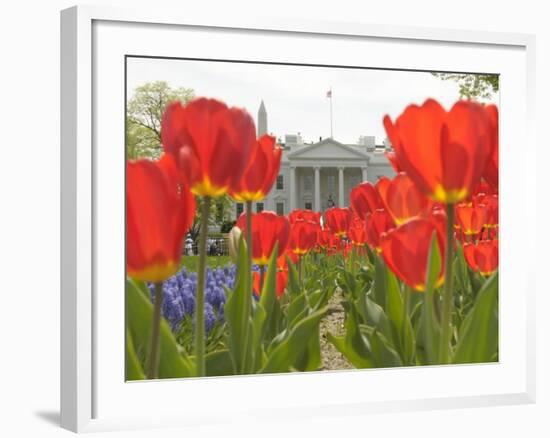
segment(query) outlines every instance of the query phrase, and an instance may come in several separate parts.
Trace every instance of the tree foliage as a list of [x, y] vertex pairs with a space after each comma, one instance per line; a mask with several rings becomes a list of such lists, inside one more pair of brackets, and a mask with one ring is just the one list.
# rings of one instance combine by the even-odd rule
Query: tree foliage
[[195, 97], [193, 90], [188, 88], [171, 88], [166, 81], [156, 81], [146, 83], [136, 88], [133, 95], [127, 102], [126, 120], [127, 124], [126, 140], [127, 156], [132, 159], [141, 158], [158, 158], [162, 150], [160, 128], [163, 113], [168, 103], [175, 101], [180, 101], [184, 104]]
[[461, 98], [471, 100], [486, 100], [491, 98], [493, 94], [498, 92], [499, 88], [499, 75], [483, 74], [473, 74], [451, 73], [431, 73], [435, 76], [443, 80], [451, 80], [457, 83], [459, 90], [459, 94]]

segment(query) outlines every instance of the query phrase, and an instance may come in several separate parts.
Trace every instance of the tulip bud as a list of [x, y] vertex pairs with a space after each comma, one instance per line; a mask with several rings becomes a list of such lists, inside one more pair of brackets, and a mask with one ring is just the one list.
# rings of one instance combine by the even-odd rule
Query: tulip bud
[[[231, 260], [235, 263], [237, 263], [239, 246], [239, 243], [241, 239], [242, 232], [240, 228], [235, 226], [231, 230], [229, 233], [228, 238], [229, 256], [230, 254]], [[243, 244], [246, 245], [246, 243], [243, 239]]]

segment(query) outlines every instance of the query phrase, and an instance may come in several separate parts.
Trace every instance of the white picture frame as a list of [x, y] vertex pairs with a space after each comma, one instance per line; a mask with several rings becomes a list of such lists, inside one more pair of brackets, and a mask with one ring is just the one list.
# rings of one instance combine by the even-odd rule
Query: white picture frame
[[[282, 415], [303, 417], [446, 408], [528, 403], [535, 401], [535, 346], [534, 271], [521, 255], [535, 247], [535, 208], [521, 208], [517, 205], [535, 204], [535, 144], [532, 125], [534, 118], [534, 68], [535, 38], [531, 35], [393, 26], [248, 17], [198, 16], [189, 11], [131, 10], [105, 7], [77, 6], [61, 12], [61, 426], [76, 432], [218, 423]], [[275, 45], [247, 47], [251, 60], [264, 48], [264, 57], [298, 62], [301, 55], [339, 61], [358, 53], [357, 48], [373, 47], [372, 63], [395, 63], [402, 68], [443, 70], [462, 61], [466, 71], [482, 71], [501, 74], [501, 232], [501, 362], [494, 364], [383, 370], [196, 379], [135, 383], [124, 383], [124, 370], [117, 367], [124, 359], [123, 295], [108, 310], [105, 305], [105, 286], [115, 282], [114, 291], [123, 286], [124, 232], [120, 238], [124, 192], [123, 180], [124, 134], [120, 129], [123, 110], [114, 118], [104, 110], [108, 95], [114, 115], [125, 104], [121, 94], [123, 55], [154, 50], [175, 50], [162, 42], [175, 32], [183, 38], [193, 38], [193, 52], [219, 50], [208, 45], [226, 31], [223, 39], [239, 42], [266, 38]], [[168, 408], [180, 391], [191, 394], [192, 403], [180, 399], [179, 407]], [[522, 141], [522, 155], [513, 157], [511, 143]], [[291, 45], [301, 41], [308, 52], [292, 52]], [[146, 405], [140, 413], [131, 401], [141, 398]], [[517, 232], [527, 224], [531, 232], [520, 239]], [[241, 56], [226, 47], [226, 58]], [[389, 372], [394, 383], [390, 389], [385, 380]], [[290, 403], [287, 396], [289, 390], [297, 391]], [[218, 396], [214, 401], [207, 395], [215, 390]], [[421, 387], [428, 380], [434, 388]], [[105, 211], [112, 213], [111, 221], [105, 217]], [[455, 51], [452, 62], [446, 53]], [[330, 392], [330, 401], [320, 397]], [[149, 36], [149, 48], [142, 37]], [[512, 328], [511, 311], [516, 313]], [[107, 141], [115, 146], [105, 149]], [[453, 379], [456, 385], [444, 385]], [[155, 401], [155, 408], [146, 404]]]

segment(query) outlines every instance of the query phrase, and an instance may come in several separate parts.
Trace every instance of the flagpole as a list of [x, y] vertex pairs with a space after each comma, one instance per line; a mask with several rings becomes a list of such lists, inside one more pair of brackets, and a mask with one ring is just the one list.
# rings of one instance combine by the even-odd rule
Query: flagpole
[[330, 87], [330, 129], [331, 135], [330, 133], [331, 140], [333, 137], [333, 121], [332, 102], [332, 87]]

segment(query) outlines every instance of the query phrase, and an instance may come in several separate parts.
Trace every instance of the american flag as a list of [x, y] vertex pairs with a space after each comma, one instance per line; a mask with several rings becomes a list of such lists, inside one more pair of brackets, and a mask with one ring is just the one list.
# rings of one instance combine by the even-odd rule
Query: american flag
[[327, 91], [326, 96], [327, 98], [331, 98], [332, 96], [332, 91], [331, 89]]

